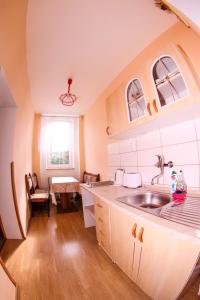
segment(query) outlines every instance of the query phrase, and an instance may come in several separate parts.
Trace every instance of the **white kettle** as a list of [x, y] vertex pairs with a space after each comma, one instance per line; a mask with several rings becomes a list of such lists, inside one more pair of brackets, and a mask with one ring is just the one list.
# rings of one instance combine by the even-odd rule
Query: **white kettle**
[[114, 184], [120, 186], [123, 184], [124, 171], [125, 173], [124, 169], [117, 169], [115, 173], [115, 180]]

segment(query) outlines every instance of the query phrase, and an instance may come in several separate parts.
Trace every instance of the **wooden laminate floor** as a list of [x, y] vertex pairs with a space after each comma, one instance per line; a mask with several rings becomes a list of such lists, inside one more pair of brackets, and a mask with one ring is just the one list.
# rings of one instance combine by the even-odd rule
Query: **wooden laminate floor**
[[62, 300], [67, 299], [115, 300], [122, 299], [126, 300], [149, 299], [136, 285], [132, 283], [126, 275], [112, 262], [98, 245], [96, 239], [95, 228], [84, 229], [82, 213], [78, 212], [58, 214], [53, 210], [49, 219], [45, 214], [34, 216], [36, 217], [32, 218], [28, 236], [26, 240], [22, 242], [16, 241], [7, 241], [3, 248], [2, 255], [8, 269], [20, 288], [20, 300]]

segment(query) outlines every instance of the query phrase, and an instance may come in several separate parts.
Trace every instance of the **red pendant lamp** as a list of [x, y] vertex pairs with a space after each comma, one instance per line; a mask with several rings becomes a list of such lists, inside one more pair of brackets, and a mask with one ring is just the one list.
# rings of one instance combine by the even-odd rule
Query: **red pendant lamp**
[[68, 89], [67, 93], [61, 94], [59, 98], [62, 104], [66, 106], [72, 106], [77, 99], [77, 96], [76, 95], [71, 93], [70, 91], [70, 87], [72, 83], [72, 79], [70, 77], [68, 80]]

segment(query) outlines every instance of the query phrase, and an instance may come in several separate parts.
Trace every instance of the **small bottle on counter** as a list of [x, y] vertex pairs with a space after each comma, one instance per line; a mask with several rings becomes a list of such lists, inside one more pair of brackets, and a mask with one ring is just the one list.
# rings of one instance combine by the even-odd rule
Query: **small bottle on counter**
[[178, 175], [176, 175], [176, 187], [175, 192], [172, 193], [173, 200], [177, 203], [181, 203], [185, 200], [187, 192], [187, 186], [186, 182], [184, 178], [183, 172], [184, 171], [180, 170]]
[[176, 180], [176, 175], [177, 175], [176, 171], [172, 171], [171, 178], [171, 194], [174, 194], [176, 191], [176, 183], [177, 185]]
[[182, 169], [181, 171], [180, 169], [179, 174], [177, 178], [176, 187], [176, 193], [180, 194], [185, 193], [187, 193], [187, 186], [184, 176]]

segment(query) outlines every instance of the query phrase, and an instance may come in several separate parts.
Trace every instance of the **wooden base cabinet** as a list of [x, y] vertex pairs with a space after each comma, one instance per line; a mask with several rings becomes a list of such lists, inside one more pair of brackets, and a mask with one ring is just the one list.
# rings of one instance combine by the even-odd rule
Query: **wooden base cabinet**
[[108, 204], [97, 197], [95, 197], [95, 211], [96, 227], [96, 231], [97, 239], [99, 244], [105, 251], [110, 257], [111, 255], [111, 250], [110, 231], [110, 209]]
[[200, 242], [196, 239], [169, 229], [165, 227], [141, 218], [136, 215], [128, 213], [120, 207], [112, 206], [110, 211], [111, 233], [111, 242], [112, 256], [113, 260], [143, 291], [153, 299], [162, 300], [176, 299], [180, 294], [184, 287], [187, 283], [195, 267], [199, 256]]

